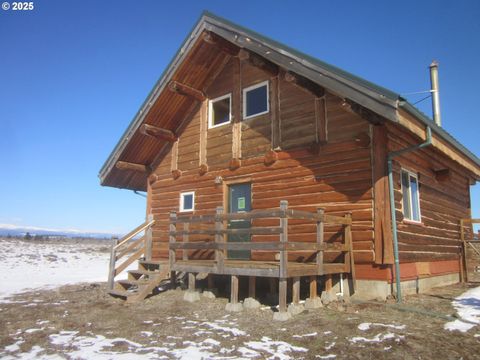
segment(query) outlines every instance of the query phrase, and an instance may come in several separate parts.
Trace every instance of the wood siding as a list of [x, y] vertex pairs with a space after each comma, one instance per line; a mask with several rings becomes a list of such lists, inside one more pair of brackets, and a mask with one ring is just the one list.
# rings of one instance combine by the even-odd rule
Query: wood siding
[[[199, 175], [200, 131], [201, 107], [186, 121], [183, 130], [178, 133], [178, 168], [182, 175], [174, 181], [170, 169], [172, 153], [168, 148], [166, 154], [154, 171], [157, 180], [150, 186], [151, 208], [156, 221], [153, 233], [153, 258], [167, 257], [166, 249], [169, 211], [178, 211], [180, 193], [184, 191], [195, 191], [195, 214], [213, 214], [216, 207], [225, 204], [225, 182], [252, 182], [252, 209], [278, 208], [280, 200], [288, 200], [291, 208], [313, 211], [318, 207], [324, 207], [327, 214], [343, 215], [347, 212], [353, 212], [353, 237], [356, 261], [369, 263], [374, 260], [373, 229], [373, 203], [370, 134], [370, 124], [348, 110], [341, 98], [326, 94], [326, 116], [328, 120], [328, 142], [322, 146], [312, 147], [316, 140], [315, 97], [310, 93], [283, 80], [281, 76], [273, 78], [268, 74], [246, 62], [241, 62], [240, 67], [242, 89], [266, 80], [270, 80], [270, 112], [241, 122], [241, 166], [235, 170], [229, 170], [229, 163], [233, 156], [232, 135], [234, 128], [233, 123], [207, 130], [206, 157], [209, 171], [204, 175]], [[232, 109], [238, 106], [242, 108], [234, 82], [236, 59], [232, 57], [206, 92], [209, 99], [232, 93]], [[296, 240], [315, 241], [315, 225], [297, 220], [289, 223], [289, 237]], [[264, 162], [265, 153], [272, 148], [272, 131], [280, 132], [278, 160], [267, 167]], [[341, 227], [326, 227], [326, 241], [341, 241]], [[274, 259], [274, 253], [252, 252], [252, 260]], [[257, 235], [251, 241], [279, 241], [274, 235]], [[290, 253], [290, 259], [305, 260], [313, 255], [308, 253]], [[210, 258], [213, 253], [190, 253], [191, 258]], [[257, 220], [253, 226], [269, 225], [270, 220]], [[217, 176], [223, 177], [224, 184], [214, 184]], [[190, 236], [189, 241], [202, 239]], [[271, 85], [278, 82], [278, 89]]]
[[[393, 169], [398, 233], [400, 257], [401, 262], [410, 262], [458, 259], [460, 248], [460, 234], [459, 219], [469, 217], [470, 201], [469, 188], [470, 184], [468, 175], [460, 166], [432, 147], [428, 147], [419, 151], [409, 153], [395, 159]], [[420, 201], [421, 224], [414, 224], [403, 219], [402, 198], [400, 172], [401, 168], [418, 174]], [[418, 138], [408, 135], [406, 131], [389, 124], [388, 142], [390, 151], [395, 151], [421, 142]], [[436, 179], [435, 169], [449, 169], [449, 177], [441, 180]]]

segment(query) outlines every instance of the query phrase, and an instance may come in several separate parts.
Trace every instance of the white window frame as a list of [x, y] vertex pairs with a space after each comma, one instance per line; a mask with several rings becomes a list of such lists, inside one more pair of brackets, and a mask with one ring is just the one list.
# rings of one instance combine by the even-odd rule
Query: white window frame
[[[188, 192], [181, 192], [180, 195], [180, 200], [179, 211], [182, 212], [189, 212], [194, 211], [195, 207], [195, 193], [194, 191], [190, 191]], [[190, 209], [185, 209], [184, 205], [184, 200], [185, 196], [189, 196], [187, 195], [192, 195], [192, 208]]]
[[[421, 209], [420, 202], [420, 186], [418, 176], [418, 174], [409, 170], [402, 168], [400, 174], [400, 179], [402, 198], [402, 212], [404, 216], [404, 219], [410, 222], [419, 223], [423, 222], [422, 221]], [[415, 178], [417, 185], [417, 193], [416, 195], [417, 199], [418, 209], [419, 220], [415, 220], [412, 218], [405, 218], [405, 205], [403, 199], [403, 173], [407, 173], [409, 177], [409, 184], [410, 182], [410, 177]], [[410, 204], [410, 208], [409, 208], [411, 216], [413, 217], [413, 203], [412, 199], [411, 186], [408, 189], [408, 195]]]
[[[270, 109], [269, 95], [269, 81], [267, 80], [260, 83], [247, 87], [242, 90], [243, 115], [244, 115], [243, 119], [245, 120], [262, 115], [269, 113]], [[247, 98], [246, 93], [250, 91], [264, 86], [268, 87], [267, 88], [267, 110], [259, 113], [254, 114], [249, 116], [244, 116], [247, 112]]]
[[[228, 94], [209, 100], [208, 109], [208, 128], [214, 128], [226, 125], [231, 123], [232, 117], [232, 98], [231, 93], [228, 93]], [[227, 97], [229, 100], [229, 118], [228, 122], [226, 122], [219, 124], [213, 124], [213, 116], [212, 118], [213, 110], [213, 104], [216, 102], [226, 99]]]

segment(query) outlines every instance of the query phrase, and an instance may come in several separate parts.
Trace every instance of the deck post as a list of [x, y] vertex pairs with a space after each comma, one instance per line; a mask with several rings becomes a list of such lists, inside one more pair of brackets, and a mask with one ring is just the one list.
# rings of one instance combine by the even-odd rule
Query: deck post
[[279, 312], [286, 312], [287, 310], [287, 279], [285, 278], [280, 278], [279, 281]]
[[321, 299], [317, 294], [317, 276], [314, 275], [309, 277], [309, 298], [306, 299], [305, 304], [305, 308], [308, 309], [314, 309], [322, 307], [322, 304]]
[[[216, 231], [215, 238], [216, 245], [224, 243], [224, 236], [220, 232], [223, 227], [223, 222], [220, 215], [223, 215], [224, 210], [222, 206], [216, 208], [215, 231]], [[224, 262], [225, 254], [223, 249], [215, 248], [215, 264], [218, 273], [222, 274], [224, 270]]]
[[[177, 215], [175, 211], [171, 211], [173, 212], [170, 212], [170, 222], [169, 229], [170, 233], [169, 238], [169, 244], [175, 244], [176, 242], [176, 234], [175, 236], [176, 228], [176, 223]], [[173, 268], [176, 261], [176, 254], [175, 250], [170, 247], [169, 250], [169, 261], [170, 273], [171, 271], [170, 277], [172, 282], [172, 286], [175, 287], [176, 281], [176, 274]]]
[[309, 281], [309, 291], [310, 289], [309, 297], [312, 299], [317, 298], [317, 276], [310, 276]]
[[[152, 226], [150, 226], [146, 229], [145, 234], [145, 258], [148, 262], [152, 260], [152, 239], [153, 231]], [[148, 214], [147, 219], [148, 222], [150, 222], [154, 219], [153, 214]]]
[[108, 280], [107, 285], [108, 283], [108, 288], [109, 290], [113, 290], [114, 286], [115, 271], [116, 257], [117, 256], [116, 251], [116, 247], [118, 243], [118, 238], [113, 238], [109, 267]]
[[254, 276], [250, 276], [249, 279], [248, 293], [250, 298], [255, 298], [256, 294], [256, 277]]
[[[288, 207], [288, 201], [284, 200], [280, 200], [280, 209], [283, 213], [280, 219], [280, 226], [282, 230], [280, 237], [280, 242], [285, 246], [288, 242], [288, 219], [286, 214]], [[283, 279], [287, 278], [288, 269], [287, 268], [288, 256], [288, 252], [283, 247], [280, 251], [280, 266], [279, 277]]]
[[295, 277], [293, 278], [292, 291], [292, 300], [293, 304], [299, 304], [300, 300], [300, 277]]
[[196, 277], [194, 273], [188, 273], [188, 291], [194, 292], [196, 288]]
[[[322, 208], [317, 208], [317, 216], [321, 219], [317, 221], [316, 228], [317, 232], [316, 233], [316, 241], [318, 245], [322, 245], [324, 241], [324, 221], [323, 217], [324, 213], [324, 209]], [[316, 255], [317, 273], [319, 275], [323, 273], [324, 254], [323, 250], [319, 250]]]
[[238, 312], [243, 310], [243, 306], [238, 300], [239, 280], [239, 276], [233, 275], [231, 277], [231, 287], [230, 302], [226, 304], [225, 310], [228, 311], [234, 312]]
[[279, 278], [279, 311], [274, 313], [273, 319], [279, 321], [285, 321], [291, 318], [292, 314], [288, 311], [287, 310], [287, 279], [285, 278]]
[[326, 292], [330, 292], [332, 289], [333, 285], [332, 276], [331, 274], [327, 274], [325, 280], [325, 290]]
[[231, 278], [231, 291], [230, 302], [233, 304], [237, 304], [238, 302], [238, 293], [239, 281], [238, 276], [232, 275]]

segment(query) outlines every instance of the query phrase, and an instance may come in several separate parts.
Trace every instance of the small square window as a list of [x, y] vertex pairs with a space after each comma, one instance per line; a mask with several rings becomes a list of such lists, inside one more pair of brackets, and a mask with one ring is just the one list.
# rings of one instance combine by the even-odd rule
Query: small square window
[[194, 209], [194, 203], [195, 193], [193, 192], [185, 192], [180, 194], [180, 212], [184, 212], [193, 211]]
[[226, 95], [209, 101], [209, 128], [211, 128], [225, 124], [230, 123], [231, 119], [231, 93]]
[[246, 119], [265, 114], [269, 112], [269, 89], [268, 80], [259, 84], [254, 85], [243, 89], [243, 118]]
[[417, 175], [405, 170], [401, 170], [401, 181], [403, 204], [403, 210], [404, 218], [408, 220], [419, 222], [421, 221], [419, 195], [418, 177]]

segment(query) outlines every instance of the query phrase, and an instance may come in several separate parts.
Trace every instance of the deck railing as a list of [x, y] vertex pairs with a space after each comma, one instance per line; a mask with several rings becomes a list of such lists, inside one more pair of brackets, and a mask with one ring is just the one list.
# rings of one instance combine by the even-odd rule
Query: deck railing
[[[462, 282], [468, 282], [468, 268], [469, 268], [467, 252], [468, 251], [468, 247], [472, 248], [475, 253], [480, 257], [480, 252], [476, 245], [480, 243], [480, 241], [473, 238], [473, 224], [480, 224], [480, 219], [465, 218], [460, 220], [460, 232], [462, 244], [461, 259], [462, 264], [460, 268], [461, 270], [461, 278]], [[466, 239], [466, 233], [472, 236], [472, 239]], [[470, 231], [465, 232], [466, 228]]]
[[[114, 244], [112, 245], [108, 277], [108, 286], [109, 290], [113, 290], [114, 287], [115, 277], [125, 270], [130, 265], [145, 255], [146, 260], [151, 260], [152, 240], [152, 227], [154, 224], [153, 216], [149, 215], [147, 221], [143, 223], [119, 240], [115, 240]], [[133, 239], [142, 232], [146, 233], [137, 239]]]
[[[176, 212], [170, 212], [169, 251], [169, 262], [171, 270], [175, 270], [177, 261], [177, 251], [182, 250], [182, 260], [189, 260], [188, 250], [211, 250], [215, 252], [213, 271], [220, 274], [224, 273], [226, 250], [237, 250], [278, 251], [279, 257], [279, 278], [288, 278], [288, 252], [305, 251], [316, 253], [315, 262], [319, 274], [323, 272], [324, 262], [324, 252], [330, 251], [346, 253], [341, 268], [351, 273], [354, 280], [354, 262], [352, 249], [351, 213], [343, 217], [328, 215], [320, 208], [315, 212], [288, 209], [288, 201], [282, 200], [278, 209], [258, 210], [242, 213], [224, 213], [223, 207], [217, 207], [215, 215], [182, 215], [178, 216]], [[290, 241], [288, 233], [288, 219], [310, 220], [316, 223], [316, 242]], [[254, 219], [270, 219], [279, 218], [279, 226], [253, 226], [249, 228], [235, 229], [227, 229], [227, 221], [232, 220], [241, 220], [250, 221]], [[225, 235], [241, 235], [239, 234], [256, 235], [279, 235], [279, 242], [226, 242]], [[324, 243], [324, 224], [331, 225], [343, 225], [344, 237], [344, 243]], [[207, 235], [214, 236], [214, 241], [189, 241], [189, 235]], [[207, 224], [209, 228], [197, 229], [190, 229], [190, 224]], [[177, 241], [178, 236], [182, 236], [182, 242]], [[183, 224], [183, 228], [178, 230], [179, 224]]]

